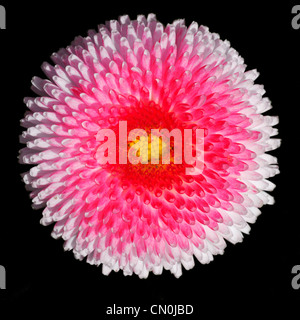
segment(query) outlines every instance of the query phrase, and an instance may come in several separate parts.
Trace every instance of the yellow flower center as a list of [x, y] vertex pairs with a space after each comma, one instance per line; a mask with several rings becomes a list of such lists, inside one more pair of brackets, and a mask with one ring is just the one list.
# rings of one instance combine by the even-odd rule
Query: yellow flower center
[[[128, 147], [136, 151], [136, 156], [140, 158], [140, 163], [144, 164], [151, 163], [151, 159], [154, 160], [162, 161], [162, 155], [166, 152], [170, 152], [170, 150], [167, 150], [167, 145], [163, 140], [161, 137], [155, 137], [151, 143], [151, 135], [147, 136], [148, 137], [142, 136], [140, 137], [134, 141], [128, 143]], [[152, 154], [152, 158], [151, 158], [151, 154]]]

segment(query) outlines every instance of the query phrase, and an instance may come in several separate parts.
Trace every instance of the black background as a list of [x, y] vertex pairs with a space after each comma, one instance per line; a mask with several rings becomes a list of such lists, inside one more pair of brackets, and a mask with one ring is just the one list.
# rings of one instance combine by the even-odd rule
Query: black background
[[[197, 1], [179, 1], [141, 1], [134, 3], [130, 1], [86, 1], [30, 2], [2, 1], [7, 13], [7, 30], [0, 30], [1, 96], [1, 177], [2, 187], [0, 262], [7, 270], [7, 290], [1, 290], [0, 308], [9, 307], [11, 313], [17, 310], [30, 315], [46, 313], [53, 318], [60, 318], [63, 311], [83, 311], [86, 316], [92, 315], [98, 319], [105, 318], [105, 309], [114, 304], [148, 308], [153, 304], [191, 304], [194, 308], [194, 314], [184, 319], [201, 318], [203, 313], [231, 317], [283, 311], [286, 315], [296, 310], [300, 302], [300, 290], [295, 290], [291, 287], [292, 267], [300, 263], [299, 208], [299, 150], [300, 66], [300, 30], [293, 30], [291, 23], [292, 16], [291, 9], [298, 1], [259, 2]], [[87, 29], [96, 29], [98, 24], [128, 13], [133, 20], [137, 14], [147, 14], [151, 12], [156, 13], [158, 20], [165, 25], [178, 18], [185, 18], [187, 25], [194, 21], [209, 27], [210, 31], [219, 33], [222, 40], [227, 39], [245, 60], [249, 70], [256, 68], [260, 74], [256, 82], [264, 85], [267, 96], [271, 99], [273, 107], [267, 114], [280, 116], [279, 136], [282, 140], [281, 148], [271, 153], [278, 157], [281, 174], [271, 179], [277, 186], [272, 194], [276, 201], [275, 205], [262, 207], [262, 214], [251, 228], [250, 235], [246, 235], [242, 244], [228, 245], [223, 256], [215, 256], [214, 261], [207, 265], [196, 264], [192, 270], [183, 272], [182, 278], [177, 279], [166, 270], [160, 277], [150, 274], [147, 280], [141, 280], [136, 276], [124, 277], [121, 271], [107, 276], [102, 275], [101, 269], [74, 258], [72, 252], [63, 252], [63, 240], [54, 240], [50, 235], [53, 225], [44, 228], [39, 222], [43, 210], [32, 210], [29, 196], [20, 177], [21, 173], [29, 169], [17, 163], [18, 150], [23, 146], [18, 141], [22, 130], [18, 124], [26, 109], [22, 98], [26, 96], [34, 96], [30, 89], [31, 78], [36, 75], [44, 77], [40, 67], [43, 61], [51, 62], [50, 55], [62, 47], [67, 47], [76, 35], [86, 35]], [[107, 319], [121, 319], [123, 316], [111, 316]], [[145, 319], [144, 315], [136, 319]]]

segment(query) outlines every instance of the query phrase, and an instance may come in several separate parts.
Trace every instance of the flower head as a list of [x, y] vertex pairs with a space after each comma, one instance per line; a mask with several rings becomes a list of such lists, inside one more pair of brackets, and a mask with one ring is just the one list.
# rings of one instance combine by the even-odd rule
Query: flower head
[[[99, 26], [99, 31], [89, 31], [87, 37], [76, 37], [70, 46], [51, 55], [55, 66], [45, 63], [41, 66], [49, 80], [33, 77], [33, 89], [39, 96], [24, 99], [29, 109], [21, 124], [26, 128], [20, 140], [28, 145], [20, 153], [21, 162], [34, 165], [24, 176], [24, 182], [32, 188], [31, 196], [35, 208], [44, 207], [41, 223], [45, 225], [55, 223], [52, 237], [65, 239], [64, 250], [73, 250], [75, 257], [96, 265], [102, 264], [103, 274], [122, 269], [125, 275], [135, 274], [146, 278], [151, 271], [159, 275], [165, 267], [178, 277], [182, 274], [182, 266], [187, 269], [194, 267], [194, 256], [202, 263], [209, 263], [215, 254], [222, 254], [227, 242], [235, 243], [240, 242], [260, 213], [259, 208], [265, 204], [273, 204], [274, 200], [267, 192], [273, 190], [274, 184], [267, 179], [278, 173], [276, 158], [265, 152], [278, 148], [280, 141], [271, 137], [276, 134], [277, 117], [261, 115], [272, 107], [262, 86], [253, 82], [258, 76], [257, 70], [247, 71], [243, 60], [227, 41], [220, 40], [219, 36], [194, 22], [187, 28], [183, 20], [177, 20], [165, 27], [150, 13], [147, 18], [139, 15], [135, 21], [123, 16]], [[181, 161], [185, 144], [184, 135], [189, 131], [193, 140], [190, 151], [195, 160], [202, 156], [201, 172], [193, 172], [193, 165]], [[102, 147], [107, 139], [98, 138], [103, 129], [113, 133], [115, 163], [102, 161], [110, 151]], [[179, 138], [164, 139], [164, 135], [155, 135], [152, 128], [178, 134]], [[202, 150], [195, 148], [196, 129], [202, 129]], [[120, 132], [121, 124], [125, 123], [127, 132], [136, 132], [132, 139], [124, 139], [124, 131]], [[134, 163], [128, 160], [130, 154], [140, 162]], [[165, 155], [168, 162], [162, 162]]]

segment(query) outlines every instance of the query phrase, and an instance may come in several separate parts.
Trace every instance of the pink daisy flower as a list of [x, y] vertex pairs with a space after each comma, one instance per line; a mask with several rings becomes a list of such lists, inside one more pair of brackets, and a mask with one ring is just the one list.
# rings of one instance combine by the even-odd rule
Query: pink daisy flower
[[[233, 243], [242, 242], [243, 233], [249, 233], [249, 223], [254, 223], [263, 205], [275, 203], [269, 193], [276, 186], [267, 179], [279, 173], [276, 157], [266, 153], [278, 147], [281, 141], [270, 137], [277, 135], [277, 117], [261, 115], [272, 107], [262, 86], [254, 83], [259, 73], [255, 70], [247, 71], [243, 60], [227, 41], [220, 40], [219, 35], [194, 22], [188, 28], [182, 20], [177, 20], [165, 27], [158, 21], [153, 13], [146, 17], [142, 15], [131, 21], [126, 15], [99, 26], [98, 32], [90, 30], [87, 37], [76, 37], [70, 46], [51, 55], [55, 66], [45, 62], [41, 67], [49, 79], [32, 78], [32, 90], [40, 96], [25, 99], [28, 110], [21, 124], [26, 128], [20, 140], [27, 145], [20, 152], [20, 162], [34, 165], [23, 177], [30, 190], [34, 208], [44, 207], [41, 223], [45, 226], [55, 222], [52, 237], [65, 239], [64, 250], [73, 250], [76, 259], [86, 259], [89, 264], [102, 265], [103, 275], [122, 269], [125, 275], [135, 274], [144, 279], [151, 272], [160, 275], [165, 268], [178, 277], [182, 274], [182, 265], [186, 270], [194, 267], [194, 257], [202, 263], [209, 263], [214, 255], [223, 253], [227, 241]], [[197, 129], [203, 130], [202, 149], [203, 165], [199, 173], [185, 171], [190, 165], [184, 162], [176, 163], [174, 140], [170, 140], [170, 161], [167, 165], [161, 161], [164, 146], [161, 137], [156, 146], [159, 156], [158, 163], [147, 162], [155, 146], [150, 137], [151, 130], [163, 128], [170, 131], [176, 128], [183, 134], [190, 128], [193, 138]], [[117, 152], [117, 163], [99, 163], [99, 154], [103, 141], [97, 138], [101, 129], [108, 129], [115, 133], [117, 150], [133, 151], [147, 163], [121, 163]], [[149, 136], [141, 144], [141, 137], [121, 144], [120, 122], [126, 123], [128, 132], [136, 128], [144, 130]], [[199, 156], [194, 141], [192, 150], [194, 157]], [[180, 146], [182, 152], [185, 144]]]

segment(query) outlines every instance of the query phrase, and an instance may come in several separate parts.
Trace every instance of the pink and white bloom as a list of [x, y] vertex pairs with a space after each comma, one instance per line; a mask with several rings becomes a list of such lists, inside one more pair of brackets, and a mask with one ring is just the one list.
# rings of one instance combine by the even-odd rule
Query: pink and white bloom
[[[44, 207], [42, 225], [55, 224], [52, 234], [54, 238], [64, 238], [64, 250], [73, 250], [75, 257], [96, 265], [102, 264], [102, 272], [107, 275], [112, 271], [123, 270], [124, 275], [136, 274], [145, 279], [150, 271], [160, 275], [165, 268], [178, 277], [182, 274], [182, 265], [186, 270], [194, 267], [194, 256], [202, 263], [209, 263], [214, 255], [223, 253], [227, 241], [234, 243], [241, 242], [244, 234], [250, 231], [249, 223], [254, 223], [263, 204], [274, 204], [273, 197], [267, 193], [276, 186], [267, 179], [279, 173], [276, 157], [266, 153], [278, 147], [281, 140], [272, 138], [278, 131], [272, 127], [278, 123], [278, 117], [261, 115], [271, 108], [270, 100], [264, 96], [264, 87], [253, 82], [259, 76], [256, 70], [247, 71], [243, 60], [227, 41], [220, 40], [219, 35], [194, 22], [188, 28], [183, 20], [177, 20], [166, 26], [157, 21], [154, 13], [132, 20], [126, 15], [99, 26], [98, 32], [90, 30], [87, 37], [76, 37], [70, 46], [51, 55], [54, 65], [45, 62], [41, 67], [49, 79], [32, 78], [32, 89], [39, 97], [24, 98], [29, 109], [21, 123], [26, 128], [20, 140], [27, 145], [20, 151], [20, 162], [34, 165], [24, 176], [24, 181], [32, 191], [30, 195], [35, 208]], [[204, 129], [204, 164], [202, 172], [196, 175], [186, 175], [186, 163], [176, 164], [174, 157], [169, 164], [133, 163], [99, 164], [97, 153], [102, 142], [96, 137], [100, 129], [112, 129], [116, 134], [116, 147], [128, 151], [136, 142], [119, 145], [118, 126], [120, 121], [127, 121], [128, 131], [139, 127], [147, 132], [151, 129]], [[170, 144], [172, 151], [177, 146]]]

